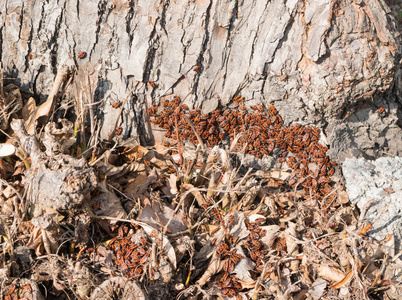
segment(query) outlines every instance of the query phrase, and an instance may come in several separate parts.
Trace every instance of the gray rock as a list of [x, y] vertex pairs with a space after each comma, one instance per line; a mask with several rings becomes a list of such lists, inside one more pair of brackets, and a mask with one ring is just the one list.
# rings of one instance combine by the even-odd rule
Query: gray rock
[[396, 245], [396, 251], [400, 251], [400, 244], [402, 236], [402, 171], [402, 157], [383, 157], [376, 160], [366, 160], [363, 158], [349, 158], [345, 160], [342, 166], [343, 173], [346, 181], [346, 188], [351, 202], [361, 209], [370, 201], [374, 199], [374, 202], [367, 211], [365, 215], [365, 219], [370, 221], [374, 227], [373, 230], [369, 231], [369, 235], [374, 238], [380, 240], [384, 238], [386, 234], [394, 234]]

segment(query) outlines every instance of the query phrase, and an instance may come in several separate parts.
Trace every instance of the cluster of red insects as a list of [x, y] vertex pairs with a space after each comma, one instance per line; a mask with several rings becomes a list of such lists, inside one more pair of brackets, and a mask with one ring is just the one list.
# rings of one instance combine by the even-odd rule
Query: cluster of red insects
[[[139, 237], [139, 240], [136, 244], [132, 239], [134, 234], [125, 234], [125, 231], [128, 231], [127, 227], [120, 226], [118, 230], [118, 235], [110, 241], [108, 248], [110, 250], [112, 250], [115, 256], [115, 263], [126, 278], [137, 280], [144, 274], [145, 269], [144, 267], [150, 255], [151, 251], [147, 246], [147, 242], [144, 236]], [[154, 276], [153, 272], [155, 271], [151, 270], [151, 276]]]
[[[222, 294], [227, 296], [230, 298], [235, 297], [239, 300], [243, 298], [238, 294], [242, 287], [239, 281], [239, 279], [232, 274], [236, 266], [243, 257], [241, 254], [237, 253], [237, 249], [233, 248], [238, 243], [238, 238], [229, 234], [227, 229], [231, 226], [235, 219], [233, 215], [229, 215], [226, 224], [221, 214], [217, 208], [213, 208], [211, 211], [212, 214], [226, 232], [225, 239], [216, 248], [216, 253], [223, 262], [223, 268], [224, 274], [217, 284], [221, 289]], [[259, 226], [265, 223], [265, 218], [258, 218], [253, 222], [245, 221], [246, 228], [250, 232], [245, 243], [242, 244], [248, 251], [248, 255], [252, 261], [254, 261], [258, 267], [263, 264], [263, 260], [267, 252], [260, 240], [266, 234], [266, 230], [264, 230]], [[201, 206], [206, 212], [213, 201], [213, 197], [208, 197], [205, 204]], [[214, 247], [216, 239], [214, 239], [210, 243]]]
[[[229, 298], [234, 297], [237, 299], [241, 299], [243, 298], [239, 295], [239, 291], [242, 287], [239, 281], [239, 279], [231, 274], [234, 271], [235, 267], [240, 261], [243, 257], [242, 255], [238, 254], [236, 249], [230, 250], [231, 247], [235, 246], [238, 241], [238, 238], [228, 234], [226, 234], [226, 239], [217, 246], [216, 250], [216, 254], [224, 261], [223, 266], [224, 274], [217, 284], [221, 289], [222, 294], [228, 296]], [[234, 215], [229, 216], [226, 225], [221, 214], [217, 208], [213, 208], [211, 211], [213, 215], [220, 223], [226, 232], [228, 227], [232, 224], [234, 220]], [[206, 212], [213, 201], [213, 197], [208, 197], [206, 203], [202, 205], [202, 206]], [[215, 246], [216, 239], [211, 240], [211, 246]]]
[[243, 245], [248, 249], [250, 258], [255, 262], [257, 266], [263, 265], [263, 257], [267, 254], [267, 250], [264, 250], [262, 244], [259, 239], [266, 235], [266, 231], [259, 227], [265, 223], [265, 218], [259, 218], [252, 222], [245, 221], [246, 227], [251, 233], [247, 236], [247, 241]]
[[[7, 293], [8, 294], [4, 296], [4, 300], [28, 300], [28, 298], [18, 298], [16, 292], [15, 294], [16, 286], [17, 285], [13, 284], [9, 286]], [[30, 285], [31, 284], [27, 284], [22, 287], [24, 291], [28, 293], [32, 293], [32, 289]]]
[[313, 192], [314, 200], [324, 196], [327, 203], [331, 203], [336, 196], [330, 194], [331, 190], [329, 184], [332, 180], [328, 177], [333, 176], [335, 163], [330, 161], [326, 153], [329, 149], [319, 143], [320, 131], [317, 127], [309, 127], [296, 124], [285, 126], [283, 120], [272, 102], [265, 110], [262, 104], [249, 106], [253, 111], [247, 111], [243, 97], [238, 96], [232, 99], [231, 104], [223, 110], [216, 110], [210, 113], [202, 114], [199, 109], [190, 110], [186, 105], [181, 103], [180, 98], [176, 96], [171, 100], [165, 99], [162, 104], [162, 109], [158, 114], [158, 106], [154, 105], [147, 110], [149, 117], [155, 117], [149, 121], [166, 130], [165, 137], [177, 140], [172, 143], [164, 140], [164, 146], [168, 147], [173, 146], [179, 141], [187, 140], [193, 143], [199, 144], [196, 136], [187, 120], [189, 119], [195, 126], [197, 133], [209, 147], [213, 147], [223, 140], [228, 139], [231, 143], [239, 132], [243, 134], [236, 145], [235, 151], [247, 153], [260, 158], [264, 155], [275, 156], [278, 162], [285, 162], [294, 171], [288, 183], [294, 188], [298, 187]]
[[[166, 130], [165, 137], [175, 140], [174, 142], [164, 141], [164, 146], [171, 147], [184, 140], [198, 144], [198, 139], [192, 127], [207, 146], [212, 147], [227, 139], [231, 144], [238, 133], [242, 134], [235, 147], [235, 151], [250, 154], [262, 159], [263, 155], [275, 156], [278, 162], [285, 162], [293, 171], [288, 183], [293, 188], [303, 188], [315, 199], [325, 198], [325, 206], [336, 198], [331, 194], [330, 179], [334, 172], [335, 163], [331, 162], [326, 154], [327, 148], [319, 143], [320, 131], [317, 127], [309, 127], [296, 124], [285, 126], [283, 120], [272, 102], [265, 110], [262, 104], [250, 106], [251, 112], [246, 109], [243, 97], [238, 96], [232, 99], [231, 104], [222, 110], [217, 110], [203, 115], [199, 109], [189, 110], [188, 106], [181, 103], [180, 98], [176, 96], [171, 100], [165, 99], [162, 104], [163, 108], [158, 110], [158, 106], [154, 105], [146, 111], [151, 118], [150, 122]], [[241, 299], [239, 292], [241, 285], [236, 277], [231, 274], [242, 257], [235, 249], [230, 250], [236, 243], [236, 238], [229, 235], [226, 229], [235, 217], [230, 216], [226, 225], [219, 210], [214, 207], [211, 211], [214, 216], [221, 224], [227, 234], [225, 240], [217, 246], [217, 253], [224, 261], [223, 267], [224, 275], [218, 283], [224, 295]], [[267, 233], [259, 227], [266, 221], [262, 218], [251, 222], [246, 221], [246, 227], [250, 232], [243, 246], [247, 249], [249, 258], [260, 267], [266, 254], [260, 239]], [[278, 239], [276, 246], [278, 253], [286, 250], [286, 242]], [[212, 199], [207, 199], [206, 204], [201, 205], [206, 211], [212, 203]], [[211, 240], [211, 245], [214, 246], [215, 240]]]

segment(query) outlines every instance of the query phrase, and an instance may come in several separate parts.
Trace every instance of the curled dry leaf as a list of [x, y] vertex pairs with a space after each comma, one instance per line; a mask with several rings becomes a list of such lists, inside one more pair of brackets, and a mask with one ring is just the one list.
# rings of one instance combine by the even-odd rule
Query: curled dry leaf
[[[288, 226], [285, 230], [284, 232], [284, 236], [286, 241], [287, 249], [287, 254], [290, 255], [295, 256], [299, 253], [297, 241], [296, 235], [297, 237], [296, 228], [296, 224], [291, 222], [288, 222]], [[299, 260], [294, 260], [290, 262], [290, 267], [292, 271], [297, 271], [299, 268]]]
[[58, 241], [58, 226], [50, 215], [40, 215], [32, 219], [32, 225], [35, 226], [33, 231], [27, 244], [27, 247], [35, 249], [35, 254], [39, 256], [45, 253], [48, 254], [55, 254], [59, 246]]
[[58, 71], [52, 88], [50, 92], [46, 101], [37, 107], [36, 104], [35, 99], [31, 97], [28, 101], [24, 106], [22, 112], [23, 119], [25, 120], [25, 128], [28, 134], [35, 134], [35, 124], [37, 120], [41, 117], [48, 117], [53, 108], [55, 103], [56, 95], [57, 95], [64, 78], [68, 73], [68, 69], [65, 67], [61, 67]]
[[114, 277], [104, 282], [94, 290], [92, 294], [90, 299], [95, 300], [110, 300], [114, 299], [114, 295], [121, 295], [121, 299], [132, 300], [147, 300], [148, 298], [145, 292], [141, 288], [137, 282], [131, 281], [124, 277]]
[[[99, 195], [93, 200], [99, 203], [99, 210], [95, 214], [102, 216], [106, 216], [121, 219], [127, 218], [127, 214], [122, 206], [120, 199], [113, 193], [107, 190], [105, 187], [106, 182], [99, 185], [100, 191]], [[112, 220], [111, 223], [114, 224], [117, 222]]]
[[317, 278], [308, 291], [310, 295], [313, 299], [320, 299], [324, 292], [327, 286], [327, 281], [322, 278]]
[[252, 279], [250, 272], [251, 271], [255, 269], [255, 263], [246, 256], [241, 246], [236, 246], [237, 252], [235, 252], [239, 254], [243, 257], [235, 267], [234, 271], [233, 272], [235, 275], [241, 282], [243, 286], [247, 286], [247, 288], [251, 288], [251, 285], [255, 284], [255, 280]]
[[261, 238], [261, 242], [265, 244], [267, 247], [272, 248], [276, 239], [279, 235], [280, 231], [280, 227], [277, 225], [269, 225], [267, 226], [261, 226], [261, 229], [266, 230], [266, 235]]
[[286, 180], [291, 176], [291, 172], [280, 169], [272, 169], [270, 170], [259, 170], [255, 172], [256, 176], [263, 178], [270, 179], [272, 178], [273, 179], [284, 182]]
[[[162, 233], [158, 232], [158, 236], [162, 235], [162, 247], [165, 253], [166, 253], [169, 260], [172, 264], [175, 270], [177, 267], [177, 263], [176, 256], [174, 248], [166, 236], [165, 237]], [[136, 224], [142, 227], [148, 235], [154, 242], [155, 240], [154, 234], [156, 229], [153, 227], [143, 222], [133, 221]]]
[[176, 175], [175, 174], [171, 174], [167, 182], [167, 186], [169, 189], [169, 193], [174, 196], [178, 194], [177, 185], [177, 181], [178, 179]]
[[344, 279], [345, 275], [342, 271], [338, 269], [323, 262], [322, 264], [316, 265], [317, 270], [318, 272], [318, 276], [328, 280], [332, 282], [339, 282]]
[[223, 261], [221, 261], [215, 251], [214, 253], [209, 264], [207, 268], [203, 274], [200, 279], [197, 280], [197, 285], [198, 283], [201, 287], [202, 286], [208, 282], [211, 278], [213, 276], [222, 270], [223, 265]]
[[353, 270], [350, 270], [350, 271], [346, 273], [345, 277], [340, 281], [333, 285], [332, 284], [332, 288], [338, 289], [343, 287], [348, 283], [349, 283], [353, 276]]
[[161, 202], [154, 201], [150, 204], [148, 204], [142, 209], [138, 218], [138, 221], [144, 222], [153, 226], [153, 227], [158, 229], [167, 225], [168, 223], [168, 233], [173, 234], [186, 230], [187, 228], [186, 224], [183, 221], [183, 211], [179, 210], [176, 214], [174, 209], [169, 207], [165, 204]]

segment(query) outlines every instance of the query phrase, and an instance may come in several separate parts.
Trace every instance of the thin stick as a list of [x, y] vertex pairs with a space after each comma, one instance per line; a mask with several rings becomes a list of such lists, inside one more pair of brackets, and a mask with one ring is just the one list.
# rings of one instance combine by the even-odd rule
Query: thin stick
[[195, 126], [191, 121], [186, 115], [183, 115], [186, 120], [192, 129], [203, 151], [204, 149], [205, 151], [205, 146], [202, 140], [202, 139], [196, 130]]
[[115, 123], [114, 128], [110, 135], [109, 136], [108, 141], [110, 142], [114, 136], [115, 134], [116, 129], [120, 118], [122, 114], [125, 104], [127, 101], [129, 97], [140, 82], [138, 80], [133, 86], [130, 91], [126, 97], [123, 101], [118, 115]]
[[184, 168], [185, 168], [184, 163], [184, 161], [181, 149], [180, 142], [178, 134], [178, 125], [177, 116], [175, 113], [175, 125], [176, 129], [175, 129], [177, 145], [178, 149], [178, 151], [180, 158], [180, 163], [183, 167]]

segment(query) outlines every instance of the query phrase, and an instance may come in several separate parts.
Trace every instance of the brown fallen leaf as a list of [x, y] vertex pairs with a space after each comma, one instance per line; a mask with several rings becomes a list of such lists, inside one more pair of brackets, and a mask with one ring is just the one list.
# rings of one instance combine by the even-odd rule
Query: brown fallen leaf
[[338, 289], [344, 286], [352, 279], [353, 275], [353, 273], [351, 269], [345, 276], [342, 280], [331, 286], [333, 288]]
[[58, 70], [53, 86], [50, 92], [46, 101], [37, 107], [36, 104], [35, 99], [31, 97], [24, 106], [22, 112], [23, 119], [25, 120], [25, 128], [28, 134], [31, 135], [35, 133], [35, 122], [41, 117], [45, 117], [47, 121], [49, 115], [54, 107], [56, 95], [57, 95], [64, 78], [68, 73], [68, 68], [64, 67]]
[[318, 276], [333, 282], [338, 282], [342, 281], [345, 277], [345, 274], [340, 270], [332, 266], [328, 266], [330, 265], [323, 263], [319, 265], [317, 265], [318, 275]]

